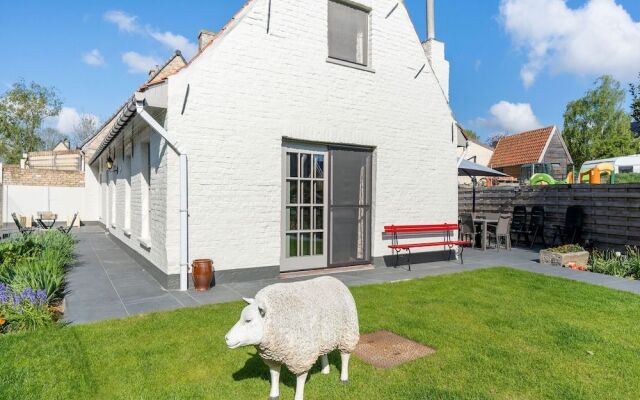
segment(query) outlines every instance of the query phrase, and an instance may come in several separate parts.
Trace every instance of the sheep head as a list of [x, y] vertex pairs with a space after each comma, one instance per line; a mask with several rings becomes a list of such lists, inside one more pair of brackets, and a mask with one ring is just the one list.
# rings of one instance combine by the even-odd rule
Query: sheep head
[[243, 299], [249, 304], [243, 309], [239, 320], [225, 336], [226, 345], [231, 349], [247, 346], [254, 346], [259, 345], [262, 341], [264, 333], [264, 320], [266, 316], [266, 310], [265, 305], [261, 302], [254, 299]]

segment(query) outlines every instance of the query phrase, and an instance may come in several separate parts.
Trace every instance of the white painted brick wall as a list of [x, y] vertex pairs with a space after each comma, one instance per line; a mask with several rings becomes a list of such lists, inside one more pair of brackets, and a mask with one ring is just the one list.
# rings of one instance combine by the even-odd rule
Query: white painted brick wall
[[[170, 151], [161, 137], [153, 131], [138, 117], [126, 127], [124, 139], [128, 143], [133, 139], [133, 156], [131, 162], [131, 236], [127, 237], [124, 231], [125, 223], [124, 200], [126, 173], [122, 156], [122, 136], [117, 139], [102, 156], [99, 162], [105, 164], [108, 154], [115, 154], [114, 158], [119, 171], [114, 183], [114, 173], [110, 172], [104, 176], [102, 186], [102, 218], [111, 233], [151, 262], [167, 274], [171, 273], [167, 267], [167, 249], [165, 245], [167, 237], [167, 165], [168, 159], [164, 155]], [[150, 227], [149, 232], [151, 249], [145, 249], [140, 244], [142, 233], [142, 174], [143, 164], [141, 147], [145, 142], [150, 142], [151, 153], [150, 157], [151, 163], [150, 218]], [[112, 189], [117, 186], [116, 199], [116, 227], [111, 227]]]
[[[373, 256], [390, 254], [380, 232], [385, 224], [443, 223], [457, 221], [457, 192], [456, 149], [452, 142], [452, 115], [429, 67], [416, 77], [427, 59], [403, 3], [386, 19], [388, 12], [397, 4], [397, 0], [361, 0], [362, 4], [372, 8], [372, 73], [327, 63], [327, 0], [279, 0], [272, 3], [271, 33], [266, 33], [267, 0], [255, 0], [244, 18], [225, 36], [210, 47], [186, 69], [169, 79], [169, 105], [166, 126], [179, 140], [189, 154], [190, 258], [212, 258], [218, 270], [280, 265], [281, 173], [281, 145], [283, 137], [331, 143], [346, 143], [376, 146], [376, 177], [374, 197]], [[162, 245], [166, 250], [166, 270], [173, 274], [179, 271], [179, 223], [178, 160], [174, 153], [167, 149], [164, 174], [167, 186], [155, 192], [159, 210], [152, 229], [164, 229], [166, 242], [154, 235], [153, 249]], [[190, 88], [184, 115], [182, 109], [188, 84]], [[167, 193], [165, 206], [160, 198]]]

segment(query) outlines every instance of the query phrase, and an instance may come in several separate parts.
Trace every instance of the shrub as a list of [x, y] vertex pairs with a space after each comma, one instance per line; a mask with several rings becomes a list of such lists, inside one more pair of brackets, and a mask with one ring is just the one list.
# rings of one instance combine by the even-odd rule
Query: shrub
[[42, 290], [35, 291], [31, 288], [27, 288], [20, 292], [16, 292], [12, 290], [4, 284], [0, 283], [0, 332], [5, 333], [27, 331], [34, 330], [49, 325], [53, 323], [53, 316], [49, 309], [46, 293]]
[[637, 279], [640, 279], [640, 248], [627, 246], [625, 255], [620, 252], [608, 251], [594, 251], [591, 256], [590, 261], [590, 271], [600, 273], [621, 277]]
[[616, 183], [619, 184], [635, 184], [640, 183], [640, 173], [622, 173], [617, 175], [616, 176]]

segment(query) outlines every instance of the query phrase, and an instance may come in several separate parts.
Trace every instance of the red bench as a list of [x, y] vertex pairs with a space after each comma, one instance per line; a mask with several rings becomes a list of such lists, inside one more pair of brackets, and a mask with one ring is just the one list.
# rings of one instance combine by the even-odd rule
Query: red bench
[[[384, 227], [384, 234], [393, 234], [392, 243], [389, 247], [395, 254], [395, 267], [398, 266], [400, 251], [408, 251], [409, 272], [411, 269], [411, 249], [419, 248], [436, 247], [442, 246], [446, 249], [451, 250], [457, 245], [460, 250], [458, 254], [463, 264], [462, 253], [465, 246], [470, 246], [472, 243], [468, 241], [456, 240], [453, 239], [453, 233], [459, 230], [459, 224], [441, 224], [437, 225], [393, 225]], [[443, 240], [439, 241], [419, 243], [411, 243], [399, 244], [399, 236], [408, 236], [422, 233], [443, 233]]]

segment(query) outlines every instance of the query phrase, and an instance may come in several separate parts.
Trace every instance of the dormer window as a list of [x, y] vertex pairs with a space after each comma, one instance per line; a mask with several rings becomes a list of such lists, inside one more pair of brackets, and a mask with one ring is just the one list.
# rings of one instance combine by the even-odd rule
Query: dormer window
[[369, 66], [369, 30], [370, 10], [345, 2], [333, 0], [329, 0], [328, 19], [328, 30], [329, 58], [363, 66]]

